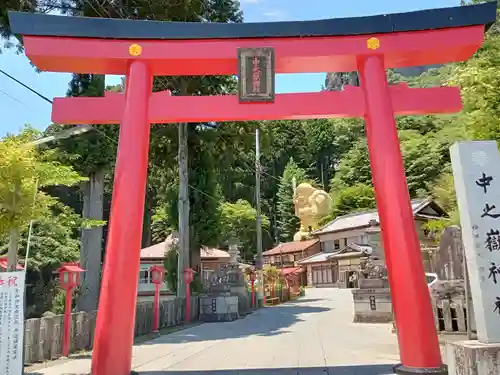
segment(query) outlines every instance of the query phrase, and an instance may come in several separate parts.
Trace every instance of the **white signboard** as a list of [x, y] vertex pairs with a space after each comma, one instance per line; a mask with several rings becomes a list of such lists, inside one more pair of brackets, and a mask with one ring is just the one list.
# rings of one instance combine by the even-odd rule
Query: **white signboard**
[[23, 351], [24, 315], [23, 309], [24, 305], [24, 300], [25, 272], [8, 272], [0, 273], [0, 374], [5, 375], [23, 375]]
[[490, 343], [500, 343], [500, 155], [495, 141], [474, 141], [472, 142], [458, 142], [450, 148], [453, 173], [462, 229], [462, 235], [466, 258], [478, 337], [479, 342]]

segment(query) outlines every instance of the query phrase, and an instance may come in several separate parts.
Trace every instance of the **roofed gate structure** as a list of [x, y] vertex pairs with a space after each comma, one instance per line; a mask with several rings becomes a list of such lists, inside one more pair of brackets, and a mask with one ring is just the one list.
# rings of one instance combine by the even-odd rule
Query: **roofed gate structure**
[[[126, 94], [110, 94], [103, 98], [58, 98], [54, 100], [52, 120], [62, 124], [121, 124], [110, 221], [92, 360], [92, 375], [129, 375], [131, 367], [134, 322], [149, 144], [149, 123], [292, 119], [331, 117], [364, 117], [374, 184], [385, 249], [402, 365], [394, 370], [399, 373], [446, 373], [441, 357], [413, 219], [394, 117], [400, 115], [458, 112], [461, 108], [459, 88], [445, 87], [411, 89], [404, 85], [388, 86], [385, 69], [460, 61], [470, 58], [483, 42], [485, 28], [496, 20], [496, 1], [479, 5], [367, 17], [299, 22], [283, 22], [254, 24], [180, 23], [129, 20], [83, 18], [22, 13], [8, 13], [14, 34], [22, 35], [27, 56], [41, 71], [127, 75]], [[256, 99], [241, 101], [243, 96], [172, 97], [169, 92], [151, 93], [153, 75], [235, 75], [240, 71], [241, 61], [249, 62], [242, 52], [246, 50], [254, 63], [250, 81], [250, 93]], [[293, 94], [267, 95], [260, 88], [272, 89], [275, 73], [330, 72], [359, 71], [360, 87], [345, 87], [343, 91]]]

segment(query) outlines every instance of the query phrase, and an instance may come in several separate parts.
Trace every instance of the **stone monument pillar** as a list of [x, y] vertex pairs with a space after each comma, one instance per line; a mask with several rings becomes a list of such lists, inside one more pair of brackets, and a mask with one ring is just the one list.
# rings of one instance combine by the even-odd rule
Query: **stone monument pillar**
[[251, 313], [251, 302], [245, 277], [239, 265], [240, 251], [237, 244], [229, 244], [230, 264], [230, 270], [228, 273], [232, 279], [231, 288], [231, 295], [237, 295], [238, 297], [239, 314], [244, 316]]
[[500, 374], [500, 157], [496, 141], [471, 141], [455, 143], [450, 150], [455, 187], [460, 215], [462, 237], [474, 310], [474, 314], [478, 340], [461, 341], [447, 344], [447, 362], [450, 375], [473, 375]]

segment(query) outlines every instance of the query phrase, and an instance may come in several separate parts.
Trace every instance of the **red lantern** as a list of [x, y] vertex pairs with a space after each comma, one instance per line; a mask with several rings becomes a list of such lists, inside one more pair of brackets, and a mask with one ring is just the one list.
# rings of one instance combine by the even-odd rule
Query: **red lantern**
[[150, 268], [151, 278], [152, 283], [155, 284], [154, 308], [153, 313], [154, 315], [153, 319], [154, 327], [154, 332], [159, 332], [159, 315], [160, 293], [160, 288], [164, 281], [165, 268], [160, 265], [155, 265]]
[[162, 284], [164, 281], [165, 268], [159, 265], [155, 265], [150, 268], [152, 284], [153, 283], [157, 285]]
[[55, 272], [59, 273], [59, 279], [61, 287], [66, 290], [73, 289], [80, 284], [80, 273], [86, 271], [79, 267], [79, 262], [74, 263], [65, 263]]
[[194, 280], [194, 276], [195, 272], [194, 270], [190, 268], [186, 268], [184, 271], [184, 279], [186, 284], [188, 285]]
[[63, 355], [67, 357], [69, 355], [70, 341], [72, 295], [72, 290], [80, 284], [80, 274], [86, 270], [80, 268], [79, 263], [75, 262], [76, 263], [65, 263], [55, 272], [59, 272], [59, 279], [61, 287], [66, 291], [64, 324], [63, 339]]
[[255, 271], [251, 271], [249, 274], [250, 282], [251, 280], [252, 284], [256, 281], [256, 275]]

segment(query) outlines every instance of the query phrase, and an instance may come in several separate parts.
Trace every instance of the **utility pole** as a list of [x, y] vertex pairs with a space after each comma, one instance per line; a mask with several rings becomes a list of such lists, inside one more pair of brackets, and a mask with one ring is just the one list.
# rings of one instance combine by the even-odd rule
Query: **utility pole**
[[[9, 230], [9, 242], [7, 262], [7, 272], [13, 272], [17, 270], [18, 260], [18, 246], [20, 234], [20, 229], [18, 225], [14, 225]], [[20, 200], [21, 188], [20, 182], [16, 182], [14, 186], [14, 191], [11, 210], [12, 209], [14, 216], [17, 211], [17, 202]]]
[[257, 248], [256, 266], [257, 272], [257, 278], [259, 287], [257, 291], [257, 306], [263, 306], [264, 302], [264, 297], [263, 293], [264, 287], [264, 282], [262, 267], [263, 269], [262, 241], [261, 211], [260, 188], [261, 173], [260, 156], [260, 130], [257, 125], [255, 135], [255, 166], [256, 186], [255, 190], [256, 198], [256, 226]]
[[178, 148], [179, 178], [179, 202], [178, 206], [179, 222], [179, 234], [178, 257], [177, 284], [177, 297], [186, 297], [186, 288], [184, 280], [184, 269], [189, 267], [189, 208], [189, 196], [188, 185], [189, 181], [188, 170], [188, 123], [180, 123], [178, 129], [178, 136], [179, 144]]

